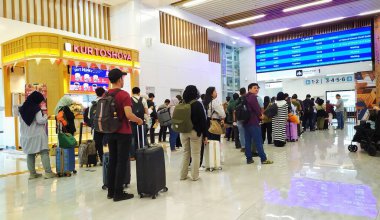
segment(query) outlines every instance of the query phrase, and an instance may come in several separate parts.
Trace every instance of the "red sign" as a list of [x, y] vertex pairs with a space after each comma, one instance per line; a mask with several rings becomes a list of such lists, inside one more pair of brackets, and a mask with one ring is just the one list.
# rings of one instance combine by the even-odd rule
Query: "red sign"
[[82, 46], [73, 45], [73, 52], [78, 53], [80, 53], [90, 55], [105, 57], [123, 60], [131, 61], [132, 59], [130, 54], [126, 54], [122, 52], [117, 52], [110, 50], [101, 49], [92, 47]]

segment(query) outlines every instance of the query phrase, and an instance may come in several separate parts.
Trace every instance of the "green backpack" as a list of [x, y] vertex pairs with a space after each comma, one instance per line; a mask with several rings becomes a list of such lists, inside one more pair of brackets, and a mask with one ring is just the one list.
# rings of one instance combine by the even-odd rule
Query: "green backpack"
[[193, 125], [191, 119], [191, 104], [192, 104], [197, 100], [193, 100], [189, 103], [181, 103], [176, 106], [175, 107], [172, 118], [172, 128], [175, 132], [184, 133], [188, 133], [192, 131], [193, 127]]

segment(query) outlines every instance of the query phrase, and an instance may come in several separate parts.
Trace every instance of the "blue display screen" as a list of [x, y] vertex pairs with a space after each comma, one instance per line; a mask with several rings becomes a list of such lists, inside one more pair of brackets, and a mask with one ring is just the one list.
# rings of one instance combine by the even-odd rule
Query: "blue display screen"
[[71, 91], [86, 92], [95, 92], [96, 87], [103, 87], [106, 91], [108, 88], [109, 83], [108, 76], [108, 71], [106, 70], [90, 68], [82, 67], [78, 67], [72, 66], [71, 76], [70, 83], [70, 89]]
[[372, 36], [371, 27], [364, 27], [360, 28], [326, 34], [317, 35], [298, 39], [268, 44], [258, 45], [256, 47], [256, 69], [257, 73], [304, 68], [319, 66], [330, 65], [354, 62], [367, 61], [372, 60]]

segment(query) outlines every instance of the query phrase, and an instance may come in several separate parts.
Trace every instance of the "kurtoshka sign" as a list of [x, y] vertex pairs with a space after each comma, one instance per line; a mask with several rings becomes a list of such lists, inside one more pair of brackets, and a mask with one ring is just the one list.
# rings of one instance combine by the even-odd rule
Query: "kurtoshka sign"
[[121, 52], [117, 52], [115, 51], [102, 49], [94, 47], [80, 46], [76, 45], [72, 45], [69, 43], [65, 43], [65, 50], [71, 52], [84, 54], [98, 56], [111, 58], [123, 60], [131, 61], [132, 59], [130, 54], [128, 54]]

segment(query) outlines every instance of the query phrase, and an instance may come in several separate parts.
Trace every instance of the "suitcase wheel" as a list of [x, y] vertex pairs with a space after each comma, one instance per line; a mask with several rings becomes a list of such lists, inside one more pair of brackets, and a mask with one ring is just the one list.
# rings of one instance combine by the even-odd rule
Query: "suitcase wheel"
[[165, 186], [163, 189], [163, 192], [167, 192], [168, 190], [167, 186], [166, 188]]
[[60, 173], [57, 174], [58, 177], [62, 177], [62, 174]]
[[103, 190], [106, 190], [107, 188], [106, 184], [105, 186], [104, 184], [102, 187]]
[[349, 151], [352, 152], [356, 152], [358, 149], [357, 145], [349, 145], [348, 148]]
[[152, 199], [157, 199], [155, 198], [159, 195], [157, 194], [156, 194], [152, 196]]
[[73, 173], [76, 174], [78, 172], [75, 170], [73, 170]]
[[140, 194], [140, 198], [143, 198], [145, 196], [142, 194]]

